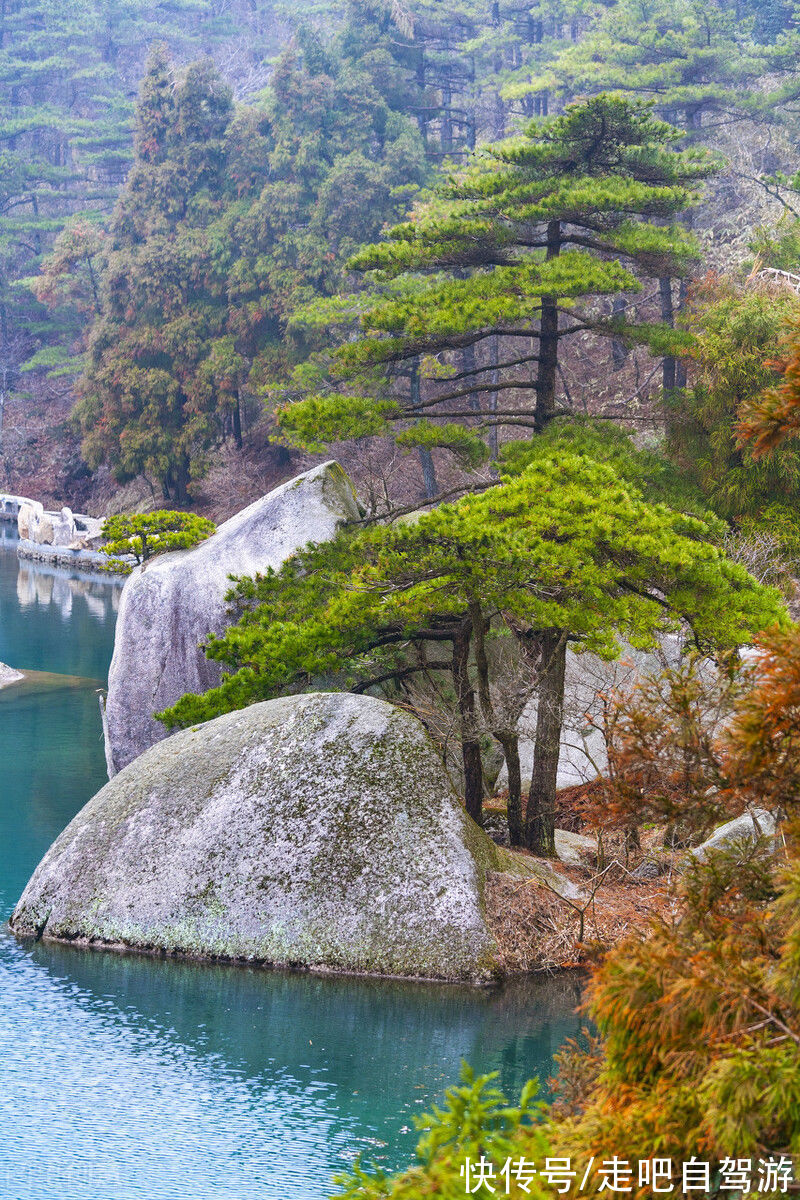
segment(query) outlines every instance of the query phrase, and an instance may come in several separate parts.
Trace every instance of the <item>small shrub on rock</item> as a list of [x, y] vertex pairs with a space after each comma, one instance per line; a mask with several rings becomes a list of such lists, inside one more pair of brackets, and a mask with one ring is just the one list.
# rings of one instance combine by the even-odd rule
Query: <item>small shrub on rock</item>
[[216, 527], [212, 521], [194, 514], [180, 511], [161, 510], [142, 514], [124, 514], [112, 516], [105, 520], [102, 530], [103, 537], [107, 539], [103, 549], [112, 561], [109, 566], [119, 573], [130, 573], [133, 564], [120, 556], [132, 557], [138, 565], [159, 554], [181, 549], [189, 549], [204, 540], [214, 532]]

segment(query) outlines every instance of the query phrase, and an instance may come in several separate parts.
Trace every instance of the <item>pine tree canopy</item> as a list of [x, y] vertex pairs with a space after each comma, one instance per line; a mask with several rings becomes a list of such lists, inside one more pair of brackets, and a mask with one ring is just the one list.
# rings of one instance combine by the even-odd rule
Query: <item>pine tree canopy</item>
[[[648, 502], [612, 468], [561, 446], [560, 453], [537, 443], [527, 450], [528, 464], [500, 484], [407, 522], [343, 532], [336, 541], [308, 549], [290, 560], [279, 572], [238, 583], [233, 596], [242, 616], [220, 637], [210, 637], [206, 652], [230, 672], [221, 685], [202, 696], [186, 696], [162, 717], [168, 725], [187, 725], [292, 689], [307, 687], [328, 672], [344, 672], [350, 686], [362, 691], [378, 680], [449, 667], [447, 654], [426, 654], [426, 648], [480, 636], [486, 623], [500, 619], [514, 632], [564, 631], [568, 639], [607, 658], [618, 654], [620, 636], [635, 646], [650, 647], [658, 634], [670, 629], [688, 629], [698, 645], [708, 648], [736, 646], [780, 619], [783, 611], [778, 592], [759, 586], [743, 568], [728, 561], [710, 541], [716, 530], [706, 522]], [[410, 647], [424, 656], [409, 663]]]
[[[699, 185], [717, 165], [705, 152], [674, 150], [677, 134], [641, 103], [606, 95], [570, 105], [563, 116], [529, 124], [521, 135], [482, 150], [405, 221], [351, 260], [351, 267], [369, 275], [369, 291], [298, 311], [293, 324], [302, 328], [325, 322], [358, 322], [361, 334], [340, 344], [330, 361], [298, 372], [292, 394], [303, 398], [282, 408], [280, 420], [286, 435], [301, 445], [315, 445], [341, 437], [386, 431], [399, 420], [407, 445], [415, 439], [408, 420], [424, 418], [420, 435], [432, 445], [431, 422], [478, 422], [468, 435], [478, 444], [480, 430], [505, 424], [526, 424], [540, 430], [556, 412], [556, 378], [560, 342], [583, 329], [628, 340], [657, 340], [666, 334], [662, 328], [601, 318], [591, 307], [596, 297], [637, 291], [642, 276], [680, 275], [699, 252], [693, 236], [671, 220], [696, 198]], [[459, 373], [436, 356], [467, 350], [496, 337], [523, 339], [512, 365], [532, 364], [535, 377], [504, 386], [502, 407], [488, 408], [484, 399], [492, 389], [474, 366]], [[415, 372], [421, 361], [424, 385], [400, 396], [395, 379]], [[508, 398], [513, 388], [528, 395]], [[456, 388], [436, 376], [449, 375]]]
[[791, 78], [798, 47], [797, 33], [786, 19], [780, 29], [773, 20], [774, 37], [766, 37], [762, 5], [713, 0], [701, 7], [690, 0], [616, 0], [602, 12], [583, 39], [563, 47], [539, 75], [507, 88], [510, 97], [546, 89], [569, 96], [607, 90], [653, 99], [664, 117], [690, 132], [705, 125], [729, 124], [733, 115], [774, 120], [782, 104], [796, 95], [796, 85]]

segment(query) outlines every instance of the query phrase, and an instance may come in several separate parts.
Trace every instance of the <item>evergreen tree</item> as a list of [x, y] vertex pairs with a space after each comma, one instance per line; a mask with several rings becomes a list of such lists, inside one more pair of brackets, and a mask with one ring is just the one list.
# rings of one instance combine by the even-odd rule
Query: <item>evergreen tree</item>
[[219, 435], [221, 417], [231, 405], [229, 386], [231, 345], [226, 324], [228, 310], [223, 291], [224, 279], [214, 278], [214, 246], [207, 231], [220, 210], [226, 190], [224, 141], [233, 110], [231, 94], [209, 62], [194, 65], [178, 80], [174, 79], [164, 47], [152, 55], [142, 86], [136, 121], [135, 160], [111, 223], [100, 318], [92, 331], [89, 366], [83, 379], [78, 413], [85, 435], [84, 445], [88, 463], [111, 461], [120, 480], [146, 471], [161, 482], [164, 497], [186, 502], [191, 468]]
[[43, 314], [18, 282], [31, 277], [55, 235], [72, 215], [94, 222], [109, 212], [131, 161], [131, 80], [137, 81], [148, 46], [154, 40], [168, 40], [181, 54], [202, 43], [212, 45], [229, 27], [214, 17], [208, 0], [92, 0], [79, 4], [57, 4], [49, 0], [8, 0], [0, 13], [0, 142], [3, 148], [0, 207], [0, 324], [4, 328], [17, 321], [49, 341], [66, 334], [53, 317], [39, 328]]
[[[370, 50], [366, 60], [344, 56], [338, 40], [328, 46], [310, 31], [301, 31], [296, 45], [279, 59], [263, 106], [234, 108], [230, 93], [207, 60], [177, 77], [163, 49], [151, 59], [137, 111], [136, 158], [117, 206], [104, 249], [100, 312], [91, 334], [89, 364], [81, 383], [78, 413], [85, 435], [84, 450], [91, 465], [108, 460], [121, 480], [145, 471], [160, 480], [165, 496], [184, 503], [190, 478], [202, 472], [208, 450], [230, 433], [242, 444], [241, 401], [258, 383], [280, 376], [298, 348], [284, 337], [287, 315], [298, 303], [333, 290], [341, 279], [341, 259], [405, 207], [407, 193], [423, 180], [426, 170], [424, 151], [413, 120], [389, 106], [399, 82], [385, 77], [386, 97], [373, 86], [371, 71], [381, 74]], [[86, 271], [86, 261], [60, 253], [49, 259], [39, 287], [42, 294], [76, 296], [84, 285], [77, 279], [58, 284], [59, 269]], [[341, 36], [352, 47], [354, 34], [348, 25]]]
[[798, 302], [794, 292], [777, 282], [756, 281], [746, 286], [712, 276], [692, 292], [683, 325], [694, 335], [688, 358], [694, 365], [690, 388], [672, 394], [668, 404], [668, 451], [675, 464], [699, 490], [716, 514], [748, 527], [754, 521], [780, 535], [792, 558], [800, 545], [800, 510], [796, 499], [800, 485], [800, 455], [788, 444], [768, 458], [755, 459], [749, 448], [741, 443], [736, 430], [743, 411], [779, 381], [778, 371], [791, 321], [797, 318]]
[[661, 116], [689, 133], [714, 124], [715, 118], [728, 125], [733, 115], [773, 118], [775, 105], [795, 93], [791, 85], [789, 96], [760, 86], [765, 78], [793, 72], [796, 41], [791, 33], [780, 40], [779, 45], [769, 46], [755, 38], [756, 8], [724, 0], [714, 0], [701, 6], [690, 0], [618, 0], [599, 11], [598, 19], [584, 38], [565, 48], [531, 86], [534, 90], [545, 85], [567, 96], [612, 90], [653, 99]]
[[[675, 133], [641, 105], [607, 95], [571, 106], [563, 116], [527, 128], [523, 136], [486, 149], [407, 222], [390, 230], [384, 241], [361, 252], [350, 265], [373, 273], [374, 289], [297, 315], [299, 325], [358, 319], [363, 334], [336, 349], [327, 380], [316, 367], [297, 376], [298, 387], [311, 394], [281, 411], [281, 426], [295, 441], [316, 446], [333, 439], [399, 430], [402, 445], [448, 446], [474, 461], [483, 448], [477, 430], [521, 426], [541, 431], [559, 409], [559, 352], [566, 338], [585, 331], [659, 344], [665, 332], [657, 327], [604, 321], [591, 306], [596, 297], [637, 291], [641, 276], [678, 272], [698, 253], [692, 237], [668, 221], [691, 202], [698, 183], [713, 167], [704, 155], [670, 149]], [[404, 396], [386, 383], [387, 373], [411, 375], [411, 386]], [[456, 354], [463, 369], [443, 357]]]
[[[341, 671], [358, 692], [434, 672], [448, 673], [458, 703], [467, 812], [481, 820], [482, 784], [479, 728], [488, 729], [504, 748], [509, 766], [509, 821], [513, 840], [540, 854], [554, 854], [555, 790], [563, 706], [563, 650], [570, 641], [610, 659], [619, 653], [618, 636], [637, 646], [650, 645], [659, 631], [687, 626], [701, 646], [735, 646], [777, 618], [782, 610], [776, 593], [759, 587], [744, 569], [728, 562], [707, 540], [714, 532], [706, 523], [648, 503], [613, 470], [565, 448], [556, 456], [536, 442], [499, 486], [439, 507], [410, 524], [373, 527], [301, 553], [275, 574], [240, 582], [234, 596], [242, 618], [220, 637], [210, 637], [207, 650], [229, 673], [220, 687], [200, 696], [186, 696], [162, 717], [170, 725], [187, 725], [289, 690], [315, 685], [315, 677]], [[499, 625], [519, 644], [521, 657], [538, 684], [538, 710], [533, 777], [523, 835], [516, 729], [497, 702], [486, 638]]]

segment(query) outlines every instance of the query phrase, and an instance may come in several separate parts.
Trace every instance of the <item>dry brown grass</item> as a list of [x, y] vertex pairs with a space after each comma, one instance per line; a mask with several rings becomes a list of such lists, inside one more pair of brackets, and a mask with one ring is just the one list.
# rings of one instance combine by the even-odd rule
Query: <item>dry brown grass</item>
[[574, 903], [565, 901], [536, 879], [520, 879], [507, 874], [493, 873], [486, 878], [486, 907], [488, 922], [499, 947], [502, 966], [506, 972], [551, 971], [579, 967], [604, 950], [617, 944], [632, 934], [644, 932], [652, 918], [668, 911], [674, 899], [664, 879], [648, 884], [618, 879], [601, 881], [592, 897], [592, 891], [597, 882], [582, 872], [568, 872], [583, 890], [585, 899], [577, 905], [584, 908], [583, 939], [580, 935], [580, 915]]

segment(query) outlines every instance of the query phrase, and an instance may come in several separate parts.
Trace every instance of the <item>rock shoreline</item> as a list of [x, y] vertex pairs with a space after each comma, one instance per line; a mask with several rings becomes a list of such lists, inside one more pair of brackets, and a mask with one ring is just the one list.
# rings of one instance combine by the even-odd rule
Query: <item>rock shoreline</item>
[[25, 673], [16, 669], [10, 667], [0, 662], [0, 690], [18, 683], [25, 679]]
[[102, 552], [89, 549], [74, 549], [33, 542], [27, 539], [20, 538], [16, 546], [17, 556], [23, 559], [40, 562], [60, 567], [73, 568], [103, 575], [116, 581], [125, 577], [108, 569], [109, 557]]

